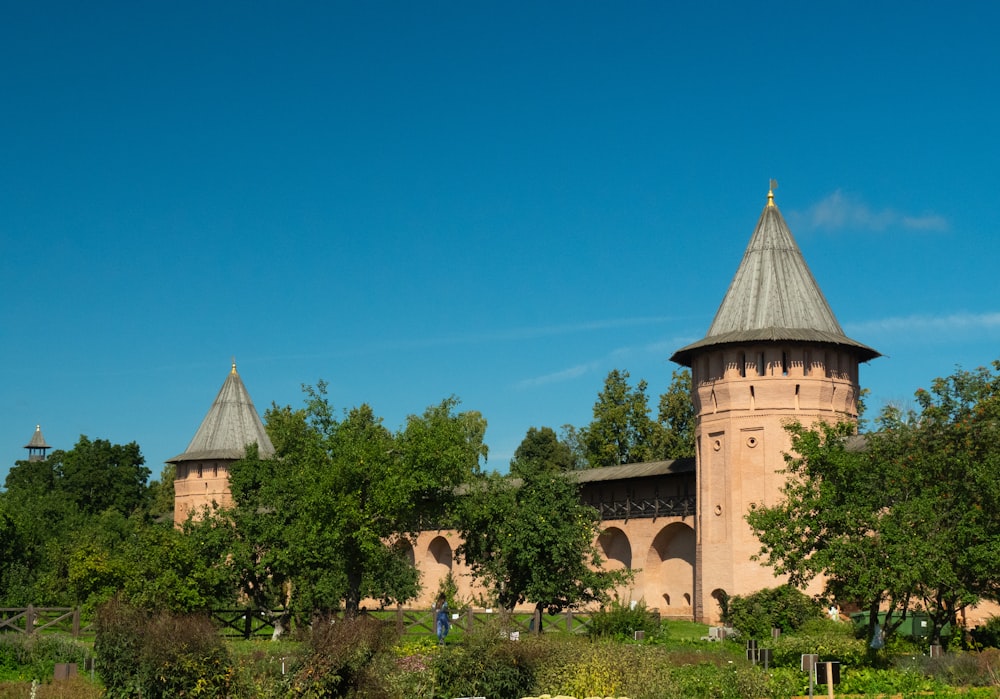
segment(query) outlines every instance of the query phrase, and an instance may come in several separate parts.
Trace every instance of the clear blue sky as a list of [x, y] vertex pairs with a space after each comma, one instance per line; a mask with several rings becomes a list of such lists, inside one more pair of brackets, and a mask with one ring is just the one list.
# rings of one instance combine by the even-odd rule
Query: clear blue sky
[[585, 425], [607, 372], [617, 367], [649, 382], [652, 405], [670, 380], [672, 351], [705, 335], [776, 177], [778, 203], [846, 333], [886, 354], [861, 370], [874, 409], [889, 401], [906, 403], [933, 378], [1000, 358], [1000, 302], [996, 278], [1000, 176], [998, 3], [573, 2], [234, 2], [6, 3], [0, 23], [0, 285], [0, 480], [20, 457], [38, 422], [51, 446], [70, 449], [80, 436], [139, 443], [154, 474], [189, 442], [225, 378], [233, 355], [261, 414], [272, 403], [301, 405], [301, 384], [326, 379], [338, 409], [369, 402], [390, 428], [452, 393], [488, 419], [489, 467], [503, 469], [529, 426]]

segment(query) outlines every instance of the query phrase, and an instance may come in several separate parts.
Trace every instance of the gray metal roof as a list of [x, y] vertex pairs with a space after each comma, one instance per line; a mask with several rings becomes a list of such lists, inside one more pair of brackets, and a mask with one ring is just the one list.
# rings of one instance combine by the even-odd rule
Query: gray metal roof
[[247, 445], [257, 443], [259, 455], [263, 458], [273, 456], [275, 451], [246, 388], [237, 372], [235, 363], [197, 432], [184, 452], [167, 460], [167, 464], [188, 461], [239, 459], [244, 457]]
[[573, 471], [569, 472], [579, 483], [620, 480], [662, 475], [673, 475], [683, 473], [693, 473], [695, 469], [695, 461], [693, 457], [673, 460], [637, 463]]
[[807, 342], [846, 346], [854, 350], [864, 362], [879, 356], [877, 351], [846, 336], [814, 278], [793, 236], [773, 200], [773, 192], [768, 192], [768, 199], [740, 264], [705, 338], [678, 350], [672, 357], [673, 361], [689, 367], [694, 350], [718, 345], [767, 341]]

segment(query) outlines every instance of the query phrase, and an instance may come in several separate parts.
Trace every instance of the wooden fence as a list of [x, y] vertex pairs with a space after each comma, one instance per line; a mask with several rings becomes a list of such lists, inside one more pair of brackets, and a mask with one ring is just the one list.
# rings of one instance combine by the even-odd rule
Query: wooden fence
[[0, 608], [0, 632], [9, 632], [22, 633], [28, 635], [43, 631], [57, 631], [69, 634], [75, 638], [92, 633], [92, 626], [88, 624], [81, 624], [81, 617], [80, 608], [60, 607], [35, 607], [30, 605], [25, 608]]
[[[555, 633], [585, 634], [590, 626], [590, 615], [585, 613], [565, 612], [555, 615], [539, 613], [505, 613], [468, 609], [452, 616], [452, 628], [462, 635], [486, 625], [491, 620], [503, 616], [503, 624], [509, 631], [526, 634]], [[92, 622], [81, 620], [81, 609], [66, 607], [36, 607], [30, 606], [23, 608], [0, 608], [0, 633], [11, 632], [29, 635], [45, 631], [66, 633], [75, 638], [92, 635], [94, 631]], [[272, 636], [276, 623], [289, 617], [287, 610], [268, 610], [240, 608], [211, 610], [208, 615], [219, 625], [221, 634], [230, 638], [262, 638]], [[394, 625], [399, 635], [432, 636], [436, 633], [434, 611], [429, 609], [405, 609], [400, 607], [395, 609], [363, 611], [370, 617]]]
[[[210, 617], [219, 624], [223, 635], [232, 638], [254, 638], [271, 637], [277, 619], [289, 617], [285, 610], [244, 609], [211, 610]], [[590, 623], [590, 614], [567, 612], [554, 615], [535, 613], [503, 613], [505, 627], [510, 631], [527, 634], [559, 632], [577, 634], [587, 633]], [[400, 635], [421, 636], [434, 636], [436, 632], [435, 613], [429, 609], [408, 609], [400, 607], [394, 609], [361, 611], [364, 615], [383, 622], [392, 624]], [[461, 634], [466, 634], [487, 624], [490, 620], [498, 618], [502, 614], [482, 609], [478, 610], [469, 609], [452, 615], [451, 625], [453, 630]], [[339, 612], [334, 618], [343, 618], [343, 612]]]

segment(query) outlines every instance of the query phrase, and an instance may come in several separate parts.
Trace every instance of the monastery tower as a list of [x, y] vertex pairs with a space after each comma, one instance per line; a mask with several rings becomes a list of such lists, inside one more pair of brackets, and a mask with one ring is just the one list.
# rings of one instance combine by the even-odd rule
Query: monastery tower
[[190, 512], [198, 512], [204, 507], [231, 505], [228, 477], [230, 463], [244, 458], [247, 445], [257, 444], [259, 456], [264, 459], [273, 456], [275, 451], [247, 390], [238, 373], [234, 360], [231, 370], [202, 423], [185, 451], [166, 461], [176, 466], [174, 521], [176, 526], [185, 521]]
[[858, 365], [879, 356], [877, 351], [846, 337], [811, 273], [776, 204], [771, 190], [741, 263], [705, 337], [677, 351], [671, 360], [692, 369], [692, 394], [696, 415], [696, 472], [697, 492], [694, 619], [714, 622], [720, 613], [718, 601], [723, 595], [745, 594], [781, 583], [770, 569], [750, 560], [761, 546], [743, 517], [753, 503], [774, 505], [783, 483], [784, 454], [791, 449], [785, 425], [795, 420], [807, 426], [823, 421], [857, 420]]

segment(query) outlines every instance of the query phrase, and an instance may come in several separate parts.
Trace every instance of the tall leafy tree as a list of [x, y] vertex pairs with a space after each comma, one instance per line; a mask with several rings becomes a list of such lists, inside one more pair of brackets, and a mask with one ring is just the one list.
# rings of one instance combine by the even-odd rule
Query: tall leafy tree
[[536, 469], [541, 465], [558, 472], [573, 470], [575, 464], [574, 457], [570, 446], [559, 440], [554, 430], [549, 427], [536, 428], [530, 427], [525, 437], [517, 449], [510, 464], [510, 474], [517, 476], [523, 476], [526, 472]]
[[232, 560], [239, 565], [247, 594], [259, 591], [262, 603], [279, 592], [284, 581], [290, 581], [299, 607], [323, 612], [344, 605], [349, 613], [356, 612], [362, 599], [373, 598], [386, 602], [412, 599], [418, 588], [417, 573], [404, 557], [401, 539], [415, 535], [422, 523], [447, 517], [456, 487], [478, 473], [486, 448], [482, 443], [486, 423], [477, 412], [457, 413], [458, 400], [450, 398], [409, 419], [396, 434], [386, 428], [368, 405], [356, 407], [337, 420], [323, 383], [308, 389], [305, 409], [272, 407], [266, 414], [267, 427], [278, 454], [271, 460], [248, 458], [234, 465], [231, 478], [234, 506], [222, 514], [230, 522], [234, 538]]
[[653, 460], [656, 456], [658, 424], [650, 418], [650, 411], [646, 393], [647, 383], [641, 379], [634, 388], [628, 384], [629, 372], [616, 369], [609, 373], [593, 407], [593, 421], [581, 431], [587, 459], [591, 467], [611, 466]]
[[931, 615], [935, 641], [945, 623], [954, 623], [960, 610], [984, 597], [995, 598], [1000, 590], [1000, 576], [995, 565], [1000, 548], [1000, 488], [995, 477], [1000, 463], [1000, 362], [992, 370], [960, 371], [916, 393], [919, 412], [886, 408], [876, 423], [878, 430], [866, 438], [864, 449], [855, 449], [854, 424], [791, 426], [793, 454], [787, 457], [789, 477], [782, 501], [771, 507], [758, 507], [746, 517], [762, 542], [761, 557], [799, 585], [818, 575], [825, 576], [828, 590], [837, 597], [856, 602], [869, 611], [870, 625], [881, 608], [899, 621], [907, 608], [921, 607]]
[[65, 452], [55, 451], [51, 457], [58, 475], [59, 487], [74, 500], [82, 512], [89, 514], [100, 513], [107, 509], [113, 509], [126, 515], [147, 505], [147, 480], [151, 472], [144, 465], [145, 461], [138, 444], [134, 442], [124, 445], [113, 444], [106, 440], [99, 439], [91, 441], [87, 436], [82, 435], [73, 449]]
[[6, 491], [0, 495], [0, 510], [6, 515], [4, 526], [17, 546], [12, 552], [13, 558], [4, 560], [4, 571], [0, 576], [0, 599], [9, 604], [67, 604], [75, 601], [66, 583], [68, 562], [74, 538], [91, 528], [90, 520], [107, 511], [116, 512], [123, 516], [143, 510], [148, 500], [146, 481], [150, 472], [143, 465], [144, 459], [137, 444], [117, 445], [105, 440], [92, 440], [82, 435], [77, 444], [68, 451], [56, 450], [43, 460], [17, 462], [5, 480]]
[[565, 469], [571, 460], [564, 445], [560, 445], [551, 429], [531, 429], [516, 453], [510, 469], [517, 479], [493, 474], [472, 485], [464, 501], [461, 531], [463, 542], [458, 551], [472, 570], [474, 576], [493, 592], [500, 607], [509, 610], [526, 601], [535, 604], [536, 609], [555, 611], [595, 601], [605, 601], [610, 590], [631, 578], [628, 571], [606, 571], [596, 541], [600, 530], [597, 511], [579, 501], [579, 485]]
[[658, 408], [659, 442], [656, 447], [657, 457], [665, 459], [674, 459], [695, 456], [695, 436], [696, 418], [691, 396], [692, 388], [691, 371], [687, 368], [673, 371], [671, 382], [667, 390], [660, 396]]

